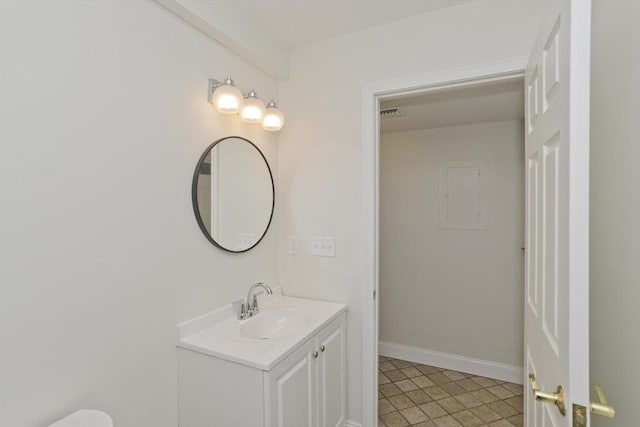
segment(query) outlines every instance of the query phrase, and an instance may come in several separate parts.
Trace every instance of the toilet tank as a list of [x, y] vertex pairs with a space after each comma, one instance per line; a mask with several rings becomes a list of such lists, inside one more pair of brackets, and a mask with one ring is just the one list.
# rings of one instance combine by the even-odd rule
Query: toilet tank
[[82, 409], [48, 426], [51, 427], [113, 427], [113, 422], [109, 415], [101, 411], [96, 410]]

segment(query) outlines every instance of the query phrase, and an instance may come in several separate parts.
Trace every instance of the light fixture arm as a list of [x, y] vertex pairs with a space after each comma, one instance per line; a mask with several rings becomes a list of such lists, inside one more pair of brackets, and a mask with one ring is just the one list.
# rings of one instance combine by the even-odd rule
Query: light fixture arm
[[235, 86], [235, 84], [233, 80], [230, 75], [227, 75], [227, 76], [222, 82], [216, 79], [212, 78], [208, 79], [208, 102], [212, 103], [213, 94], [217, 88], [223, 85], [230, 85]]
[[221, 86], [223, 83], [215, 79], [211, 78], [209, 79], [208, 80], [208, 102], [212, 104], [213, 94], [217, 88]]

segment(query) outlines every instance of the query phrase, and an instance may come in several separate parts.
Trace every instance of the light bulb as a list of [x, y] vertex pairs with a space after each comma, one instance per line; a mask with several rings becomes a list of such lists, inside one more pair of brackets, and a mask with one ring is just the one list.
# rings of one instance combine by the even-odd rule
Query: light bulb
[[225, 114], [236, 114], [241, 110], [243, 103], [243, 96], [241, 91], [233, 85], [233, 80], [228, 76], [221, 85], [216, 88], [213, 93], [212, 102], [220, 113]]
[[241, 118], [244, 122], [251, 123], [260, 123], [265, 115], [266, 109], [264, 103], [259, 99], [258, 99], [255, 91], [252, 89], [244, 100], [244, 104], [240, 113]]
[[284, 115], [277, 107], [274, 101], [270, 101], [266, 108], [266, 112], [263, 119], [262, 124], [263, 129], [269, 131], [279, 131], [283, 127], [284, 123]]

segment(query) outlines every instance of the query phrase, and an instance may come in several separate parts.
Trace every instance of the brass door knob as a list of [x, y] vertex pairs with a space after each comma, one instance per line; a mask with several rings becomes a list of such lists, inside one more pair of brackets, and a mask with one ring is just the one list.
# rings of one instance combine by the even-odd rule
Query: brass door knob
[[530, 374], [529, 377], [530, 382], [533, 393], [536, 400], [546, 403], [554, 404], [558, 409], [562, 416], [566, 416], [566, 406], [564, 390], [561, 385], [558, 386], [555, 392], [547, 392], [539, 389], [537, 383], [536, 378], [534, 374]]
[[615, 418], [616, 412], [614, 408], [608, 404], [606, 399], [602, 390], [598, 385], [594, 385], [594, 389], [598, 398], [599, 402], [590, 402], [590, 410], [593, 414], [604, 417], [611, 418]]

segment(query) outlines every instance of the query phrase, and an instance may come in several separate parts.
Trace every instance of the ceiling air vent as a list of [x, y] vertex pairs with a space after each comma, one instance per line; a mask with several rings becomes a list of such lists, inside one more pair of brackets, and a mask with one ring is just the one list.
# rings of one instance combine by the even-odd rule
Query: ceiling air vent
[[394, 108], [388, 108], [380, 110], [380, 117], [384, 119], [385, 118], [390, 118], [401, 117], [406, 115], [406, 111], [402, 110], [401, 109], [397, 107], [392, 107]]

